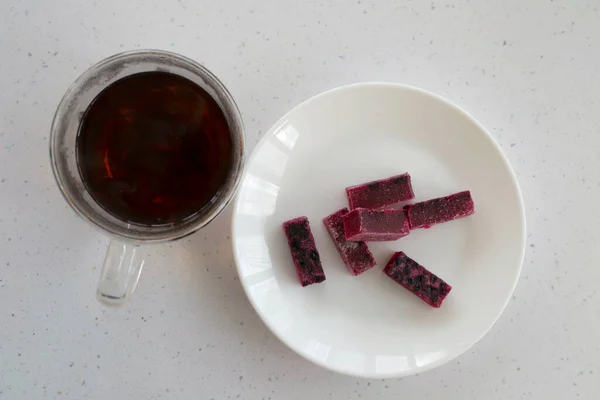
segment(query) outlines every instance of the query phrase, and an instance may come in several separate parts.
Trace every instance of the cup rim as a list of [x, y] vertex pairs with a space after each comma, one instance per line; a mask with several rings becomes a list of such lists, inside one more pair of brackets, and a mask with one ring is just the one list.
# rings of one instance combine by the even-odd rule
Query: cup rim
[[[176, 53], [155, 49], [140, 49], [121, 52], [103, 59], [87, 69], [75, 79], [67, 89], [59, 102], [52, 121], [49, 138], [49, 152], [54, 178], [63, 197], [72, 209], [83, 219], [109, 236], [117, 239], [136, 243], [159, 243], [177, 240], [192, 234], [205, 226], [217, 217], [230, 203], [239, 189], [245, 163], [245, 138], [243, 122], [241, 113], [231, 94], [222, 82], [208, 69], [192, 59]], [[60, 144], [57, 140], [60, 136], [60, 123], [69, 113], [68, 107], [75, 92], [93, 78], [95, 73], [112, 63], [130, 58], [143, 56], [145, 55], [163, 57], [181, 62], [189, 65], [195, 69], [193, 73], [203, 78], [208, 78], [225, 98], [234, 115], [232, 115], [239, 127], [237, 136], [232, 139], [239, 141], [239, 156], [236, 164], [232, 168], [232, 180], [216, 205], [200, 217], [201, 210], [182, 220], [169, 225], [159, 225], [163, 229], [168, 226], [180, 225], [180, 229], [175, 234], [170, 230], [165, 230], [158, 234], [141, 235], [126, 229], [116, 233], [96, 219], [89, 216], [83, 209], [79, 201], [71, 196], [65, 182], [66, 176], [60, 172], [59, 158], [56, 154]], [[153, 227], [120, 220], [128, 225], [142, 226], [150, 229]], [[83, 189], [88, 192], [87, 188]]]

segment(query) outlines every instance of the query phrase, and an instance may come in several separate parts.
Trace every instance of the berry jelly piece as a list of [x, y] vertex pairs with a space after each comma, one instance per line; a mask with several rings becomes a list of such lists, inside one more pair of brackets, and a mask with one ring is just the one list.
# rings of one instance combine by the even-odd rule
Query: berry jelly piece
[[415, 261], [406, 256], [404, 252], [396, 252], [391, 258], [384, 269], [384, 273], [408, 290], [424, 301], [432, 307], [439, 308], [447, 295], [451, 292], [452, 287], [436, 275], [426, 269]]
[[346, 239], [350, 241], [389, 241], [396, 240], [410, 233], [409, 222], [403, 209], [372, 210], [361, 208], [356, 208], [343, 217]]
[[322, 267], [319, 254], [317, 250], [307, 217], [299, 217], [283, 223], [283, 228], [285, 232], [300, 282], [304, 286], [322, 282], [326, 280], [325, 274]]
[[344, 263], [347, 267], [351, 275], [355, 276], [363, 273], [376, 265], [376, 262], [366, 243], [359, 241], [347, 241], [345, 235], [343, 216], [348, 213], [348, 209], [344, 208], [324, 218], [323, 222], [337, 249]]
[[464, 191], [444, 197], [433, 199], [405, 206], [404, 208], [407, 213], [411, 229], [420, 228], [427, 228], [433, 225], [450, 221], [456, 219], [468, 216], [474, 213], [474, 204], [471, 196], [470, 191]]
[[404, 174], [380, 180], [369, 182], [359, 185], [346, 188], [346, 192], [349, 200], [350, 209], [359, 208], [367, 208], [371, 209], [378, 208], [397, 203], [413, 199], [414, 195], [411, 184], [411, 178], [409, 173]]

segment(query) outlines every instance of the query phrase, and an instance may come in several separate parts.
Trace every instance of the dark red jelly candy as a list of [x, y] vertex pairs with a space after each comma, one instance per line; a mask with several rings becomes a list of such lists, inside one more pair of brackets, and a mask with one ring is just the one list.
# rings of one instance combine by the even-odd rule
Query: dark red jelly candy
[[456, 219], [468, 216], [474, 213], [474, 204], [469, 190], [443, 197], [429, 200], [405, 206], [404, 208], [407, 213], [411, 229], [420, 228], [427, 228], [433, 225], [450, 221]]
[[426, 269], [415, 261], [406, 256], [404, 252], [396, 252], [388, 262], [383, 271], [388, 276], [431, 306], [437, 308], [439, 308], [447, 295], [451, 292], [452, 287], [436, 275]]
[[350, 209], [359, 208], [368, 208], [373, 209], [413, 199], [414, 195], [411, 184], [411, 179], [410, 174], [406, 173], [401, 175], [395, 176], [385, 179], [370, 182], [359, 185], [346, 188], [346, 192], [349, 200]]
[[352, 241], [389, 241], [396, 240], [410, 233], [409, 223], [404, 211], [401, 209], [377, 210], [372, 210], [361, 208], [356, 208], [343, 217], [346, 239]]
[[348, 213], [348, 209], [344, 208], [325, 218], [323, 222], [337, 249], [344, 263], [347, 267], [350, 273], [355, 276], [360, 274], [370, 269], [376, 265], [376, 262], [366, 243], [359, 241], [347, 241], [345, 235], [343, 220], [343, 216]]
[[325, 274], [322, 267], [319, 254], [317, 250], [307, 217], [300, 217], [282, 223], [285, 232], [300, 282], [304, 286], [322, 282], [326, 280]]

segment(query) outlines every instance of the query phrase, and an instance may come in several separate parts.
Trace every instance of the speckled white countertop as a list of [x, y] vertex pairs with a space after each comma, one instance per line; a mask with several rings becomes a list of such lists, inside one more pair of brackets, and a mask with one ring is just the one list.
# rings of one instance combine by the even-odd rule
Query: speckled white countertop
[[[598, 236], [600, 221], [600, 113], [597, 106], [600, 89], [600, 5], [592, 0], [313, 1], [222, 0], [218, 1], [162, 0], [43, 1], [5, 0], [0, 7], [0, 399], [358, 399], [600, 399], [600, 274]], [[437, 370], [401, 380], [372, 381], [346, 377], [318, 368], [291, 352], [268, 331], [249, 305], [236, 276], [230, 245], [230, 209], [204, 230], [180, 242], [154, 248], [134, 297], [123, 310], [105, 309], [94, 300], [94, 289], [108, 240], [76, 217], [58, 192], [51, 173], [48, 154], [48, 133], [54, 110], [68, 85], [89, 66], [112, 53], [139, 48], [158, 48], [178, 52], [206, 64], [230, 88], [245, 118], [249, 148], [284, 112], [309, 97], [330, 88], [359, 81], [393, 81], [419, 86], [453, 100], [482, 122], [502, 146], [517, 172], [525, 200], [528, 220], [528, 243], [522, 276], [512, 301], [492, 331], [467, 353]]]

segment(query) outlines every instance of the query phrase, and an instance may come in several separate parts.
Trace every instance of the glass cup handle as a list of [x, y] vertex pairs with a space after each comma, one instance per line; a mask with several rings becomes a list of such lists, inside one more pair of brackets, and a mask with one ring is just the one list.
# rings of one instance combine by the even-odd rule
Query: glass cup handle
[[136, 287], [146, 258], [141, 254], [139, 246], [115, 240], [111, 240], [104, 262], [96, 294], [98, 301], [107, 306], [116, 307], [122, 306], [130, 298]]

